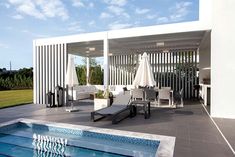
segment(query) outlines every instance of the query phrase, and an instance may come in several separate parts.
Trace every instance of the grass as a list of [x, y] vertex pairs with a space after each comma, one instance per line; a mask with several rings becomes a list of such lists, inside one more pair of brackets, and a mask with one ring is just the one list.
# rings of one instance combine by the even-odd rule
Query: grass
[[0, 108], [4, 108], [14, 106], [21, 105], [29, 103], [32, 103], [33, 101], [33, 91], [32, 89], [28, 89], [26, 90], [12, 90], [4, 91], [0, 91]]

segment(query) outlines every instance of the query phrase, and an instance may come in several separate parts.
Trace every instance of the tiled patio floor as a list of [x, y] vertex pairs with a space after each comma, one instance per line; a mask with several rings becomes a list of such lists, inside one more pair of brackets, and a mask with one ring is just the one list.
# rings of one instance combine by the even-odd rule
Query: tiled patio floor
[[[185, 102], [185, 107], [180, 109], [161, 109], [151, 108], [151, 115], [150, 119], [145, 120], [143, 115], [138, 115], [132, 119], [128, 118], [122, 121], [116, 125], [112, 125], [110, 121], [106, 119], [96, 122], [95, 123], [90, 121], [90, 113], [93, 109], [93, 103], [89, 102], [78, 102], [81, 110], [78, 112], [71, 113], [65, 112], [65, 108], [47, 108], [41, 105], [27, 105], [10, 108], [2, 109], [0, 111], [0, 123], [18, 118], [28, 118], [52, 121], [57, 122], [85, 125], [108, 128], [131, 131], [163, 135], [174, 136], [176, 137], [176, 141], [174, 157], [230, 157], [234, 156], [234, 155], [206, 113], [204, 109], [200, 104], [201, 103], [194, 101], [196, 102]], [[226, 131], [231, 135], [233, 131], [228, 127]], [[234, 135], [232, 139], [234, 141]]]
[[217, 125], [223, 133], [223, 134], [229, 142], [230, 144], [233, 148], [235, 151], [235, 119], [229, 119], [217, 118], [213, 118]]

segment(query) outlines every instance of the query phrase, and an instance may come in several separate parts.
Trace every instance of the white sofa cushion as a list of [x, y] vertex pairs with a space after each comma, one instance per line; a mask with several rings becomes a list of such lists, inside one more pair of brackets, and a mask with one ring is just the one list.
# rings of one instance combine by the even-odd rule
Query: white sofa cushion
[[[98, 89], [93, 85], [85, 86], [85, 85], [83, 86], [75, 86], [73, 89], [73, 98], [74, 100], [85, 99], [90, 98], [90, 94], [92, 94], [98, 91]], [[72, 95], [71, 90], [70, 88], [69, 93], [69, 94], [70, 99]]]
[[[95, 93], [99, 90], [104, 90], [104, 85], [83, 85], [79, 86], [75, 86], [73, 89], [73, 94], [74, 100], [85, 99], [89, 98], [90, 96], [90, 94], [94, 94]], [[125, 86], [129, 90], [134, 87], [131, 85], [110, 85], [109, 87], [110, 93], [111, 91], [114, 96], [115, 96], [119, 94], [124, 93], [123, 89]], [[71, 96], [71, 92], [69, 92], [70, 97]]]

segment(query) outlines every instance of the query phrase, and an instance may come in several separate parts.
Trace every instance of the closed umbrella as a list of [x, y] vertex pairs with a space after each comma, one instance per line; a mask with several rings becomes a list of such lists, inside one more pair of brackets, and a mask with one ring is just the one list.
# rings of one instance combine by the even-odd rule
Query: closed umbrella
[[69, 87], [73, 87], [74, 85], [78, 85], [79, 83], [78, 84], [78, 79], [75, 67], [74, 60], [74, 56], [72, 55], [68, 55], [68, 65], [67, 69], [65, 82], [67, 86], [68, 85]]
[[145, 52], [142, 56], [139, 67], [138, 68], [135, 78], [133, 82], [133, 86], [135, 87], [142, 86], [155, 86], [156, 84], [155, 80], [154, 79], [151, 67], [149, 62], [147, 53]]
[[74, 86], [79, 84], [78, 81], [78, 79], [75, 67], [74, 60], [74, 56], [69, 54], [68, 57], [68, 63], [67, 70], [66, 74], [65, 83], [69, 89], [70, 87], [71, 89], [71, 96], [72, 98], [71, 107], [66, 109], [66, 111], [73, 112], [71, 111], [76, 111], [79, 109], [74, 108], [73, 103], [73, 88]]

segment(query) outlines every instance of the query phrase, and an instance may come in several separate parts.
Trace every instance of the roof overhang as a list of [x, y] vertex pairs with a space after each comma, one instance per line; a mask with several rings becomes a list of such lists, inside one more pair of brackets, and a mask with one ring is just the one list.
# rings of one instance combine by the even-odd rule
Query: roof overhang
[[118, 30], [114, 30], [103, 32], [90, 33], [74, 35], [42, 39], [35, 40], [36, 45], [46, 45], [53, 44], [66, 43], [68, 48], [68, 53], [74, 54], [82, 56], [95, 57], [103, 56], [103, 42], [106, 37], [109, 41], [109, 51], [110, 55], [114, 55], [134, 53], [139, 53], [151, 51], [155, 51], [167, 49], [194, 49], [198, 48], [206, 32], [210, 31], [211, 29], [209, 25], [205, 25], [199, 21], [195, 21], [193, 22], [178, 23], [172, 24], [160, 25], [134, 28]]
[[[196, 31], [194, 32], [187, 32], [167, 34], [155, 35], [143, 36], [123, 38], [111, 39], [109, 39], [109, 54], [112, 55], [123, 55], [135, 53], [152, 52], [179, 50], [186, 49], [191, 50], [195, 50], [199, 47], [202, 40], [206, 32], [207, 31]], [[98, 40], [96, 41], [84, 42], [72, 43], [68, 44], [68, 51], [69, 53], [81, 56], [88, 57], [98, 57], [103, 56], [103, 40]]]

